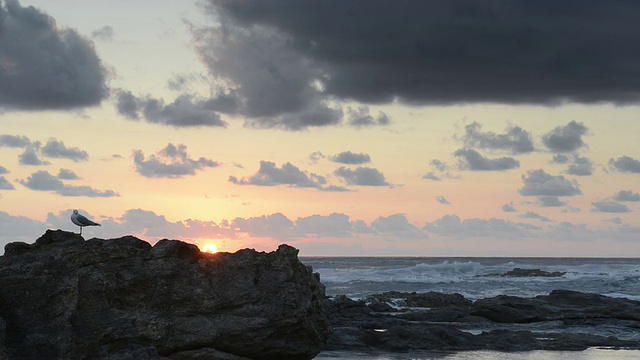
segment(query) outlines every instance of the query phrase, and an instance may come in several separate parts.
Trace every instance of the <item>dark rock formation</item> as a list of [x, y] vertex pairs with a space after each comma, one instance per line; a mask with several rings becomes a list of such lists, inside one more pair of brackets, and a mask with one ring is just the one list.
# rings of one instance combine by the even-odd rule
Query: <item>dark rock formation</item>
[[[356, 351], [373, 350], [388, 351], [433, 350], [450, 350], [454, 351], [488, 349], [504, 351], [553, 350], [582, 350], [593, 346], [620, 347], [640, 349], [640, 302], [572, 291], [556, 290], [548, 295], [529, 298], [502, 296], [472, 302], [457, 294], [446, 294], [428, 293], [424, 294], [393, 292], [370, 296], [365, 300], [355, 301], [342, 296], [325, 300], [325, 307], [329, 310], [334, 330], [326, 347], [330, 350], [351, 350]], [[380, 301], [388, 301], [395, 305], [385, 309]], [[397, 304], [406, 304], [410, 308], [398, 309]]]
[[86, 241], [79, 235], [58, 230], [48, 231], [33, 244], [13, 243], [6, 245], [4, 256], [0, 257], [0, 358], [73, 359], [311, 359], [319, 352], [330, 332], [330, 324], [322, 303], [325, 291], [316, 274], [299, 262], [296, 249], [282, 244], [276, 252], [262, 253], [247, 249], [232, 253], [207, 254], [200, 252], [196, 246], [175, 240], [162, 240], [154, 246], [131, 236], [108, 240], [92, 239]]
[[544, 270], [538, 269], [530, 269], [514, 268], [514, 269], [501, 274], [477, 275], [483, 277], [560, 277], [564, 276], [567, 272], [549, 272]]

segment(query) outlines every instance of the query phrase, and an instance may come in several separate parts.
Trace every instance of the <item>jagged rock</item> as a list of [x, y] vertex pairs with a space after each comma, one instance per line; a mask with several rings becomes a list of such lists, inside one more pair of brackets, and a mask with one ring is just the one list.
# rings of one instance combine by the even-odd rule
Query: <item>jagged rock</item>
[[86, 241], [79, 235], [59, 230], [48, 231], [33, 244], [12, 243], [5, 246], [5, 255], [0, 258], [0, 319], [6, 321], [6, 327], [0, 320], [0, 359], [4, 348], [9, 358], [88, 359], [311, 359], [319, 352], [330, 332], [330, 324], [322, 303], [326, 291], [316, 276], [297, 259], [297, 249], [282, 244], [276, 252], [262, 253], [247, 249], [232, 253], [205, 254], [200, 252], [196, 246], [175, 240], [161, 240], [155, 246], [131, 236], [108, 240], [92, 239]]
[[560, 277], [564, 276], [567, 272], [549, 272], [544, 270], [538, 269], [530, 269], [514, 268], [514, 269], [501, 274], [497, 274], [479, 275], [477, 276], [484, 277]]

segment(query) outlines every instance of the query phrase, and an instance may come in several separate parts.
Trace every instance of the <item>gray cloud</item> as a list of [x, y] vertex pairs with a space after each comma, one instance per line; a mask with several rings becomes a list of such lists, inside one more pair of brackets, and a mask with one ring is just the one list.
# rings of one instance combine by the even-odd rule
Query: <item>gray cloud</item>
[[517, 212], [517, 210], [513, 205], [513, 203], [507, 203], [509, 204], [505, 204], [502, 206], [502, 210], [505, 212]]
[[593, 174], [593, 162], [589, 159], [585, 157], [580, 157], [574, 154], [573, 159], [573, 163], [570, 164], [566, 170], [567, 174], [579, 176], [589, 176]]
[[35, 143], [35, 144], [27, 146], [24, 150], [19, 156], [19, 163], [22, 165], [38, 166], [45, 165], [49, 165], [50, 163], [48, 161], [42, 160], [38, 157], [37, 151], [40, 145], [39, 143]]
[[0, 226], [3, 230], [0, 234], [0, 254], [3, 253], [5, 245], [11, 242], [20, 241], [32, 243], [36, 237], [43, 234], [47, 230], [47, 225], [46, 223], [20, 216], [14, 216], [4, 211], [0, 211]]
[[144, 153], [140, 150], [134, 150], [133, 154], [133, 158], [136, 171], [143, 176], [150, 178], [177, 178], [189, 175], [194, 175], [197, 170], [201, 170], [208, 167], [216, 167], [220, 164], [212, 160], [201, 157], [196, 160], [192, 159], [187, 152], [187, 148], [184, 144], [174, 145], [169, 143], [165, 148], [150, 156], [146, 159]]
[[460, 238], [483, 236], [510, 238], [517, 235], [526, 236], [531, 234], [531, 230], [536, 230], [540, 228], [526, 224], [513, 222], [495, 218], [487, 219], [474, 218], [462, 220], [456, 215], [447, 215], [431, 223], [427, 223], [424, 228], [429, 233]]
[[161, 99], [156, 99], [149, 97], [138, 97], [127, 91], [119, 91], [116, 95], [116, 106], [118, 113], [131, 120], [138, 120], [143, 117], [150, 123], [173, 126], [178, 128], [183, 127], [197, 127], [202, 126], [225, 127], [226, 123], [220, 119], [220, 115], [216, 113], [213, 105], [217, 99], [209, 100], [198, 99], [188, 95], [182, 95], [175, 99], [173, 103], [167, 104]]
[[628, 202], [640, 202], [640, 193], [635, 193], [629, 190], [621, 190], [613, 196], [613, 199], [617, 201]]
[[519, 217], [522, 218], [535, 219], [539, 220], [543, 222], [548, 222], [552, 221], [548, 218], [540, 215], [534, 212], [527, 212], [525, 213], [520, 215]]
[[80, 179], [78, 175], [74, 172], [72, 170], [66, 169], [60, 169], [58, 175], [56, 176], [60, 179], [65, 180], [75, 180]]
[[453, 154], [461, 159], [460, 168], [461, 170], [482, 171], [503, 171], [518, 168], [520, 165], [519, 161], [509, 157], [503, 157], [495, 159], [489, 159], [483, 156], [473, 149], [459, 149]]
[[562, 175], [555, 176], [548, 174], [542, 169], [531, 170], [522, 176], [523, 183], [523, 187], [519, 189], [519, 193], [524, 196], [569, 196], [580, 195], [582, 194], [579, 185], [576, 181], [567, 179]]
[[41, 149], [42, 154], [48, 157], [55, 158], [64, 158], [72, 160], [75, 162], [83, 161], [87, 161], [89, 157], [87, 152], [75, 147], [73, 148], [67, 148], [62, 141], [59, 141], [55, 139], [50, 139]]
[[286, 113], [278, 116], [249, 118], [245, 119], [245, 126], [264, 129], [271, 128], [276, 128], [285, 130], [296, 131], [303, 130], [312, 127], [318, 127], [330, 125], [335, 125], [340, 122], [343, 115], [342, 109], [338, 107], [332, 107], [323, 102], [318, 102], [298, 112], [292, 113]]
[[347, 124], [357, 127], [363, 127], [379, 125], [388, 125], [390, 121], [389, 117], [383, 112], [379, 112], [378, 116], [375, 118], [371, 115], [369, 111], [369, 107], [365, 106], [361, 106], [356, 108], [349, 108], [347, 111]]
[[584, 124], [571, 121], [566, 125], [557, 127], [548, 133], [542, 136], [542, 140], [545, 146], [551, 151], [557, 153], [567, 153], [576, 151], [585, 146], [585, 144], [581, 137], [588, 133], [588, 129]]
[[396, 214], [386, 217], [379, 217], [374, 221], [372, 222], [371, 227], [374, 231], [384, 235], [391, 235], [400, 239], [415, 240], [422, 240], [428, 238], [427, 234], [419, 228], [409, 223], [405, 215], [403, 214]]
[[440, 204], [447, 205], [451, 205], [451, 203], [443, 196], [436, 196], [435, 198]]
[[334, 162], [343, 164], [358, 165], [362, 164], [369, 163], [371, 160], [369, 155], [365, 153], [353, 153], [349, 151], [346, 151], [333, 156], [330, 156], [329, 159]]
[[333, 213], [327, 216], [313, 215], [297, 219], [295, 223], [297, 233], [322, 237], [351, 237], [355, 227], [348, 216], [344, 214]]
[[440, 181], [442, 180], [441, 177], [437, 176], [434, 171], [431, 171], [426, 174], [422, 176], [423, 179], [436, 181]]
[[105, 41], [111, 41], [115, 39], [115, 33], [114, 28], [108, 25], [106, 25], [96, 30], [91, 33], [91, 37], [94, 39]]
[[594, 207], [593, 211], [597, 212], [612, 213], [626, 213], [631, 211], [626, 205], [613, 201], [600, 201], [602, 202], [597, 202], [591, 203]]
[[609, 164], [610, 168], [619, 172], [630, 173], [640, 173], [640, 161], [635, 159], [628, 156], [623, 156], [616, 159], [610, 159]]
[[343, 178], [348, 185], [367, 186], [392, 186], [386, 180], [384, 174], [374, 168], [362, 167], [358, 167], [354, 170], [349, 169], [344, 167], [340, 167], [333, 173], [337, 176]]
[[440, 181], [444, 178], [453, 179], [459, 179], [461, 176], [455, 176], [450, 173], [450, 169], [449, 165], [437, 159], [432, 159], [429, 166], [437, 171], [431, 171], [421, 177], [424, 179], [436, 181]]
[[297, 167], [289, 163], [283, 164], [281, 168], [278, 168], [275, 163], [267, 161], [261, 161], [259, 169], [257, 173], [247, 178], [238, 179], [236, 176], [229, 176], [229, 181], [235, 184], [240, 185], [271, 186], [288, 185], [286, 186], [305, 188], [315, 188], [322, 189], [326, 183], [326, 179], [322, 176], [302, 171]]
[[0, 5], [0, 107], [25, 110], [66, 109], [97, 105], [108, 96], [108, 89], [106, 84], [107, 72], [97, 55], [92, 43], [72, 29], [59, 28], [53, 18], [31, 6], [23, 8], [17, 0], [8, 0]]
[[558, 196], [538, 196], [538, 205], [542, 207], [559, 207], [567, 205], [567, 202], [561, 201]]
[[107, 190], [103, 191], [94, 189], [88, 186], [78, 186], [66, 185], [58, 178], [50, 174], [46, 171], [37, 171], [30, 176], [25, 180], [19, 180], [19, 183], [32, 190], [39, 191], [52, 191], [59, 195], [73, 197], [77, 196], [92, 197], [115, 197], [120, 195], [111, 190]]
[[570, 158], [566, 155], [560, 154], [554, 154], [551, 163], [562, 164], [566, 164], [570, 162]]
[[240, 89], [249, 109], [256, 113], [297, 111], [316, 93], [369, 103], [382, 103], [397, 100], [409, 103], [462, 103], [479, 102], [556, 104], [566, 102], [592, 103], [606, 101], [621, 103], [638, 101], [640, 84], [639, 51], [628, 46], [638, 41], [640, 26], [637, 21], [640, 4], [619, 0], [612, 4], [592, 0], [562, 3], [546, 0], [532, 2], [525, 0], [502, 2], [448, 0], [413, 2], [399, 6], [387, 1], [366, 0], [345, 2], [271, 1], [244, 2], [207, 0], [209, 7], [223, 27], [194, 30], [201, 55], [212, 73], [227, 78]]
[[465, 146], [473, 148], [478, 148], [492, 150], [503, 150], [508, 151], [513, 154], [517, 154], [528, 153], [534, 151], [534, 147], [531, 134], [527, 131], [517, 126], [511, 126], [507, 128], [505, 134], [497, 134], [493, 132], [482, 132], [482, 126], [476, 122], [465, 126], [465, 134], [463, 138]]
[[5, 167], [1, 166], [0, 167], [0, 175], [9, 173], [9, 172]]
[[321, 152], [317, 151], [312, 153], [309, 155], [309, 158], [313, 164], [315, 164], [319, 162], [320, 160], [325, 158], [325, 157]]
[[258, 217], [254, 217], [246, 219], [242, 218], [237, 218], [232, 221], [231, 228], [237, 231], [250, 234], [251, 236], [258, 237], [270, 237], [282, 240], [289, 240], [295, 238], [295, 226], [293, 222], [284, 215], [280, 213], [276, 213], [271, 215]]
[[4, 176], [0, 176], [0, 190], [13, 190], [15, 189], [14, 185], [9, 182]]
[[31, 144], [31, 142], [28, 138], [24, 136], [6, 135], [0, 135], [0, 147], [24, 148]]

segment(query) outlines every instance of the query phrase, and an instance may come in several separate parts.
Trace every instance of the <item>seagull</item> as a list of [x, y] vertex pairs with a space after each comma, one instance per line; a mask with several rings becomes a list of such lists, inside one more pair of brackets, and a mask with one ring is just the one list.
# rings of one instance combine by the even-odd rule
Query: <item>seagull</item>
[[92, 221], [88, 219], [84, 216], [78, 213], [78, 210], [73, 210], [73, 212], [70, 218], [72, 222], [80, 227], [80, 236], [82, 233], [82, 228], [85, 226], [101, 226], [101, 225]]

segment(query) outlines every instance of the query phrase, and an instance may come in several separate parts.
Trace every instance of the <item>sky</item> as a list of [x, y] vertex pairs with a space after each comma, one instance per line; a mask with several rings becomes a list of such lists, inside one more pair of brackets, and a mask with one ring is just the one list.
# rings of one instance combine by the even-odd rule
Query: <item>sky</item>
[[627, 1], [487, 0], [384, 1], [380, 0], [322, 1], [300, 0], [135, 0], [119, 2], [103, 0], [0, 0], [0, 255], [5, 244], [16, 241], [32, 243], [48, 229], [79, 230], [69, 219], [74, 208], [103, 226], [83, 229], [84, 238], [115, 238], [130, 234], [153, 243], [167, 237], [232, 252], [246, 247], [270, 252], [283, 242], [299, 248], [302, 256], [517, 256], [640, 257], [640, 151], [640, 3]]

